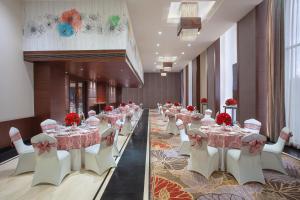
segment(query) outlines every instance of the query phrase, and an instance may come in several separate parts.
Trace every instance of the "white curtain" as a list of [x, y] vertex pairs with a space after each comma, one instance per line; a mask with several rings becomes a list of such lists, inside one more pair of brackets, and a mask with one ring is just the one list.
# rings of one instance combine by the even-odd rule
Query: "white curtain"
[[300, 0], [285, 0], [285, 99], [286, 121], [287, 125], [293, 133], [294, 136], [291, 139], [291, 144], [300, 149], [300, 125], [299, 121], [300, 107]]
[[237, 61], [237, 24], [234, 24], [231, 28], [226, 31], [220, 38], [220, 111], [224, 112], [223, 106], [225, 105], [225, 101], [229, 98], [233, 98], [233, 66]]

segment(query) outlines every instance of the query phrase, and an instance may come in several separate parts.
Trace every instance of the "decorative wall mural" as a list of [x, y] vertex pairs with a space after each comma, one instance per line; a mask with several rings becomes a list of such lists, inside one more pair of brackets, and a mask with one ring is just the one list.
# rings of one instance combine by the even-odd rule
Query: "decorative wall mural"
[[25, 24], [23, 32], [25, 37], [38, 37], [44, 34], [49, 31], [56, 31], [59, 36], [64, 37], [70, 37], [75, 35], [78, 33], [85, 33], [108, 34], [117, 34], [125, 31], [128, 26], [127, 18], [125, 15], [121, 16], [117, 15], [110, 15], [105, 21], [100, 14], [96, 13], [81, 13], [74, 8], [65, 11], [58, 15], [51, 14], [47, 14], [36, 19], [30, 21]]

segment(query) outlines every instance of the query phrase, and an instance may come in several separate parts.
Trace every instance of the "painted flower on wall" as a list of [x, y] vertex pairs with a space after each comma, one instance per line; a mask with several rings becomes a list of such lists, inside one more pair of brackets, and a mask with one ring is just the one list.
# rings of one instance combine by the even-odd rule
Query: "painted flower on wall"
[[82, 23], [81, 16], [79, 12], [75, 9], [71, 9], [71, 10], [66, 11], [62, 13], [60, 20], [62, 23], [66, 23], [72, 26], [75, 31], [77, 32], [81, 29]]
[[69, 37], [73, 35], [74, 33], [73, 27], [70, 24], [66, 23], [60, 23], [57, 25], [57, 29], [58, 31], [60, 36], [65, 37]]
[[45, 27], [43, 25], [39, 24], [34, 21], [29, 21], [24, 28], [23, 33], [25, 36], [30, 37], [34, 36], [38, 36], [42, 35], [45, 31]]
[[112, 15], [114, 16], [110, 16], [109, 19], [110, 30], [112, 31], [116, 29], [120, 24], [120, 16], [116, 15]]

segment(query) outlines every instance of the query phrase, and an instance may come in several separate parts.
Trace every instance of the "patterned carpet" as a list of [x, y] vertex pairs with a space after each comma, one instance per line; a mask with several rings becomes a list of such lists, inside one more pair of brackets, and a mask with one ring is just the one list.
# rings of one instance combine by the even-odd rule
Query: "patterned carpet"
[[250, 183], [240, 186], [232, 175], [224, 172], [214, 172], [208, 181], [204, 176], [195, 172], [191, 172], [186, 169], [188, 162], [188, 157], [178, 155], [178, 151], [180, 144], [180, 140], [179, 136], [175, 136], [165, 133], [167, 122], [164, 122], [156, 110], [151, 110], [149, 114], [150, 120], [151, 155], [151, 199], [158, 200], [187, 200], [194, 199], [200, 200], [205, 199], [224, 200], [231, 199], [235, 200], [250, 199], [267, 200], [294, 199], [292, 200], [300, 199], [300, 161], [286, 155], [283, 155], [284, 164], [289, 175], [285, 175], [269, 170], [264, 170], [264, 174], [266, 181], [265, 185], [257, 183]]

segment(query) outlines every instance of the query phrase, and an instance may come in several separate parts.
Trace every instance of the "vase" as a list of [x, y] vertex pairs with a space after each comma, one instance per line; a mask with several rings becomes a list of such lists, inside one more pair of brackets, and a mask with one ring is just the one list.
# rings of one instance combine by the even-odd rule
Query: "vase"
[[71, 127], [71, 130], [74, 131], [77, 129], [77, 123], [73, 123]]

